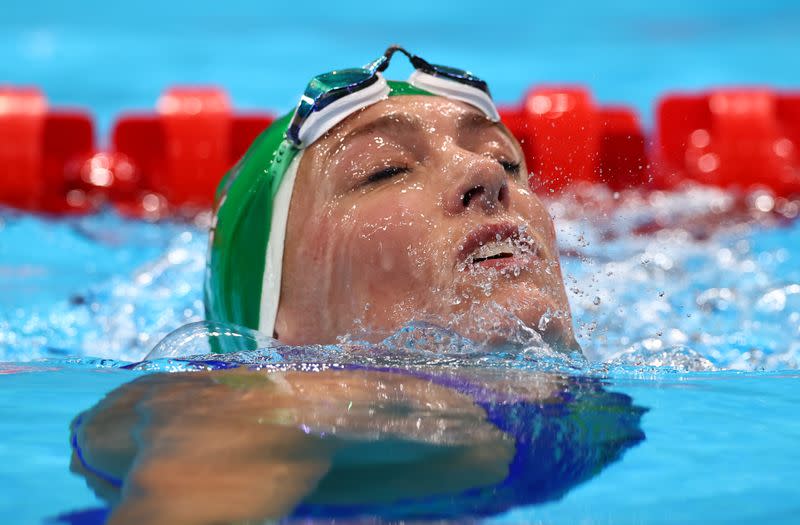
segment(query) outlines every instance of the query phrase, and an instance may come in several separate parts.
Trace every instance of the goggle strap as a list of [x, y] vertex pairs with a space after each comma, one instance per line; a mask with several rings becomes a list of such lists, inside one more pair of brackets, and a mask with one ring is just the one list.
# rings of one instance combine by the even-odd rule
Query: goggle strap
[[312, 112], [303, 124], [298, 133], [301, 148], [313, 143], [319, 138], [348, 116], [361, 109], [388, 97], [390, 92], [388, 84], [381, 74], [377, 73], [378, 81], [367, 87], [347, 95], [333, 102], [320, 111]]
[[444, 97], [461, 101], [471, 105], [482, 111], [491, 121], [496, 122], [500, 121], [500, 116], [490, 96], [481, 90], [470, 85], [447, 79], [434, 76], [419, 70], [415, 70], [409, 77], [408, 82], [412, 85], [419, 88]]

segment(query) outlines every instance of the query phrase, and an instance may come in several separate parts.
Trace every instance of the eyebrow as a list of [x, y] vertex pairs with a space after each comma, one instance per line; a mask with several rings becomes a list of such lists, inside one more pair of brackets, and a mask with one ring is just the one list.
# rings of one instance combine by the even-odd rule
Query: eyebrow
[[509, 138], [512, 138], [512, 136], [505, 126], [502, 126], [500, 121], [496, 122], [489, 119], [482, 113], [470, 111], [461, 115], [457, 119], [456, 126], [459, 132], [464, 131], [470, 131], [474, 130], [478, 131], [486, 129], [496, 129]]
[[[423, 120], [416, 116], [411, 116], [404, 112], [393, 112], [359, 126], [347, 133], [344, 137], [344, 141], [350, 140], [356, 137], [385, 129], [395, 128], [400, 131], [420, 131], [425, 128]], [[466, 131], [478, 131], [486, 129], [497, 129], [510, 138], [512, 134], [499, 122], [495, 122], [489, 119], [482, 113], [474, 111], [469, 111], [459, 115], [456, 119], [456, 128], [459, 132]]]
[[[425, 127], [425, 122], [417, 116], [401, 111], [392, 112], [358, 126], [346, 133], [339, 145], [334, 149], [328, 152], [326, 156], [328, 160], [336, 156], [347, 143], [357, 137], [384, 130], [412, 132], [421, 132]], [[463, 131], [479, 131], [485, 129], [496, 129], [509, 138], [513, 138], [511, 134], [500, 122], [491, 121], [482, 113], [475, 111], [468, 111], [456, 117], [456, 128], [459, 133]]]
[[457, 129], [462, 130], [466, 128], [480, 128], [493, 127], [497, 124], [490, 120], [484, 115], [482, 113], [470, 112], [459, 115], [456, 120], [456, 125]]
[[361, 125], [350, 131], [345, 135], [344, 140], [349, 140], [358, 136], [384, 129], [398, 128], [405, 131], [421, 131], [424, 127], [424, 122], [418, 117], [409, 115], [403, 112], [393, 112]]
[[386, 130], [394, 128], [400, 131], [405, 131], [420, 132], [424, 127], [424, 122], [419, 118], [415, 116], [411, 116], [403, 112], [392, 112], [356, 127], [348, 132], [336, 147], [328, 152], [325, 156], [327, 162], [336, 157], [351, 140], [357, 137], [370, 134], [376, 131]]

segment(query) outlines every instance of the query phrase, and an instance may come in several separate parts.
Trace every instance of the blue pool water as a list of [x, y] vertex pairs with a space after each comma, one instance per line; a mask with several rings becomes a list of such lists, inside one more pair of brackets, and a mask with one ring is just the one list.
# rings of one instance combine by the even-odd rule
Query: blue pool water
[[[648, 411], [641, 420], [645, 440], [557, 501], [513, 508], [490, 519], [501, 523], [796, 523], [800, 512], [800, 492], [795, 481], [800, 467], [800, 372], [800, 227], [797, 204], [753, 194], [740, 206], [726, 193], [702, 187], [670, 193], [613, 195], [595, 187], [581, 193], [582, 206], [569, 199], [549, 203], [557, 224], [566, 280], [578, 335], [590, 363], [567, 373], [605, 379], [609, 391], [624, 393]], [[639, 2], [547, 4], [465, 2], [459, 10], [424, 2], [376, 5], [362, 12], [355, 2], [310, 5], [301, 11], [244, 0], [205, 6], [147, 1], [128, 6], [104, 2], [26, 2], [0, 16], [0, 81], [41, 85], [54, 103], [90, 106], [104, 134], [120, 110], [151, 107], [162, 88], [176, 82], [213, 82], [227, 87], [237, 107], [288, 109], [309, 75], [339, 65], [361, 64], [395, 40], [438, 62], [469, 67], [487, 79], [499, 101], [514, 101], [533, 82], [579, 82], [591, 86], [600, 101], [632, 104], [649, 123], [654, 99], [668, 89], [699, 89], [736, 82], [798, 88], [800, 75], [794, 64], [800, 44], [800, 7], [787, 0], [735, 6], [726, 1], [651, 6]], [[3, 210], [0, 215], [0, 489], [0, 522], [38, 523], [63, 513], [102, 506], [82, 480], [69, 472], [68, 422], [111, 390], [146, 372], [119, 368], [142, 358], [171, 330], [202, 318], [201, 285], [205, 261], [207, 216], [194, 222], [153, 224], [123, 219], [109, 212], [90, 217], [53, 219]], [[543, 366], [539, 355], [533, 354], [531, 367]]]
[[[736, 210], [729, 195], [706, 187], [666, 194], [614, 196], [599, 187], [583, 197], [591, 200], [586, 209], [567, 209], [563, 200], [549, 204], [557, 220], [566, 279], [580, 340], [591, 361], [552, 367], [535, 350], [512, 365], [605, 379], [607, 391], [622, 393], [647, 410], [640, 427], [646, 439], [559, 500], [513, 508], [490, 519], [497, 522], [586, 523], [760, 522], [793, 523], [800, 507], [795, 478], [800, 458], [793, 450], [800, 436], [800, 375], [798, 367], [800, 224], [774, 212], [764, 213], [752, 207]], [[201, 318], [200, 292], [206, 247], [203, 224], [170, 223], [157, 225], [122, 219], [110, 213], [56, 221], [6, 212], [0, 236], [5, 240], [39, 239], [24, 250], [3, 248], [2, 285], [25, 299], [5, 302], [0, 319], [0, 389], [0, 431], [5, 438], [0, 447], [0, 515], [13, 516], [16, 523], [37, 523], [69, 511], [98, 508], [100, 503], [80, 479], [69, 472], [68, 424], [78, 411], [92, 406], [104, 393], [144, 373], [119, 368], [141, 358], [170, 330]], [[658, 218], [665, 227], [654, 233], [633, 233]], [[149, 371], [181, 369], [180, 363], [154, 363]], [[718, 224], [698, 229], [698, 217]], [[97, 261], [88, 271], [80, 262]], [[416, 362], [432, 359], [422, 353]]]

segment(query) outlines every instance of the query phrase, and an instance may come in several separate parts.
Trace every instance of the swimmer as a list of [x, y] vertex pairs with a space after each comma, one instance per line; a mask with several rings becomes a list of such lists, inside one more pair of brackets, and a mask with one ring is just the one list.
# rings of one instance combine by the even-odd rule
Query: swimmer
[[[428, 321], [490, 346], [518, 340], [520, 332], [540, 331], [544, 341], [561, 350], [577, 350], [559, 264], [553, 224], [542, 202], [528, 187], [527, 168], [519, 144], [501, 123], [485, 83], [465, 71], [435, 66], [393, 45], [383, 56], [361, 69], [339, 71], [314, 77], [295, 112], [273, 123], [221, 183], [211, 238], [205, 297], [208, 319], [257, 329], [287, 344], [335, 343], [343, 337], [375, 342], [412, 321]], [[512, 420], [489, 416], [467, 380], [393, 370], [258, 371], [244, 369], [147, 376], [120, 387], [72, 423], [73, 467], [113, 509], [108, 523], [216, 523], [284, 517], [302, 507], [311, 516], [323, 509], [338, 509], [402, 501], [445, 501], [435, 509], [448, 508], [458, 493], [485, 488], [488, 492], [469, 500], [497, 511], [495, 494], [527, 494], [506, 478], [525, 450], [516, 447]], [[535, 406], [558, 402], [569, 381], [561, 377], [531, 373], [515, 378], [519, 388], [509, 389], [509, 376], [482, 378], [477, 383], [509, 392]], [[585, 472], [572, 465], [563, 468], [581, 479], [598, 472], [597, 458], [612, 462], [622, 448], [642, 438], [636, 429], [612, 440], [614, 453], [589, 454], [595, 461]], [[382, 74], [396, 52], [408, 56], [416, 70], [408, 82], [387, 82]], [[416, 507], [419, 516], [439, 515], [429, 507]]]
[[374, 343], [412, 321], [428, 321], [485, 344], [513, 340], [521, 328], [541, 329], [545, 341], [560, 349], [577, 350], [560, 269], [553, 222], [539, 198], [530, 190], [524, 156], [517, 141], [500, 120], [485, 83], [465, 71], [431, 65], [416, 56], [410, 56], [416, 69], [408, 82], [386, 82], [381, 74], [394, 53], [406, 51], [393, 46], [379, 59], [360, 70], [347, 70], [316, 77], [309, 85], [295, 113], [276, 122], [256, 143], [221, 185], [215, 225], [212, 231], [206, 290], [206, 315], [209, 320], [236, 324], [257, 330], [291, 345], [336, 343], [343, 335]]

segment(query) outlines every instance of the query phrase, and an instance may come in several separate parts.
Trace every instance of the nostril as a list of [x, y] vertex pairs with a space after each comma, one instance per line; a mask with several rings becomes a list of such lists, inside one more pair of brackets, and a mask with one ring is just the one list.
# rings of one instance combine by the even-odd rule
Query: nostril
[[477, 196], [481, 195], [485, 190], [483, 186], [476, 186], [464, 193], [462, 200], [464, 207], [467, 207], [472, 199]]
[[500, 189], [498, 193], [498, 202], [505, 205], [508, 199], [508, 189], [507, 185], [504, 184]]

